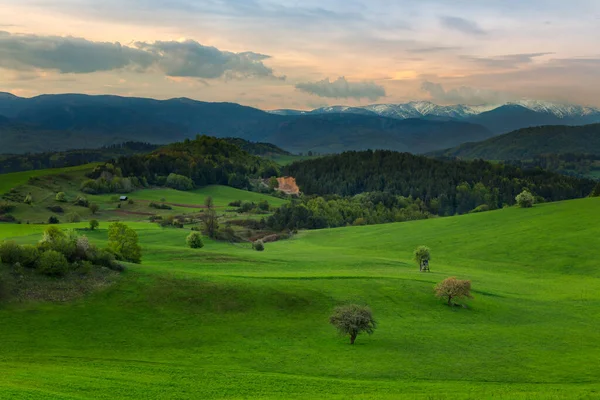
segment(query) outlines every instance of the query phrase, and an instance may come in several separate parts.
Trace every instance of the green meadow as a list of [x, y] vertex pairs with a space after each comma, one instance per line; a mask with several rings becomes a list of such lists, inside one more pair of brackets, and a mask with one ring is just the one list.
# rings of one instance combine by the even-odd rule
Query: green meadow
[[[129, 265], [116, 284], [69, 303], [6, 303], [0, 306], [0, 399], [247, 399], [596, 399], [600, 397], [600, 269], [598, 265], [600, 198], [537, 205], [531, 209], [512, 208], [478, 214], [403, 223], [302, 232], [289, 240], [266, 244], [265, 252], [255, 252], [247, 246], [205, 240], [206, 246], [197, 251], [185, 247], [186, 229], [164, 229], [146, 222], [128, 222], [138, 232], [144, 253], [142, 265]], [[330, 326], [327, 320], [334, 306], [350, 302], [370, 305], [379, 326], [373, 336], [360, 335], [353, 347]], [[450, 276], [472, 280], [474, 298], [465, 302], [469, 308], [450, 308], [434, 296], [434, 284]], [[34, 244], [45, 226], [0, 224], [0, 238]], [[411, 253], [420, 244], [432, 248], [431, 273], [420, 273]], [[190, 203], [193, 193], [147, 192], [136, 196], [159, 196], [175, 203]], [[99, 246], [107, 241], [107, 222], [102, 222], [99, 230], [85, 233]], [[220, 187], [211, 192], [218, 206], [234, 198]]]

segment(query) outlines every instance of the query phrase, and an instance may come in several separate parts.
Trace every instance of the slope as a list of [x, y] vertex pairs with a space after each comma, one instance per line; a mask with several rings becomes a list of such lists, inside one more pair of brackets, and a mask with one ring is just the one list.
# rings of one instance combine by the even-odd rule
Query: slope
[[[2, 352], [0, 390], [6, 397], [147, 398], [321, 398], [458, 399], [491, 398], [503, 399], [594, 398], [598, 385], [600, 277], [594, 246], [597, 236], [595, 218], [600, 210], [599, 199], [586, 199], [520, 209], [512, 208], [481, 214], [390, 225], [335, 229], [304, 233], [294, 240], [268, 244], [265, 253], [208, 241], [205, 250], [195, 251], [184, 247], [185, 230], [159, 230], [153, 225], [136, 224], [145, 252], [143, 266], [132, 266], [118, 285], [71, 304], [6, 304], [0, 310]], [[372, 337], [360, 336], [355, 346], [350, 346], [326, 322], [332, 306], [347, 302], [369, 303], [380, 325]], [[472, 280], [475, 297], [466, 309], [451, 310], [433, 297], [433, 284], [451, 275]], [[413, 248], [423, 243], [433, 248], [432, 273], [420, 274], [411, 260]], [[0, 225], [0, 238], [17, 234], [21, 242], [37, 240], [15, 225]], [[107, 240], [105, 229], [89, 234], [99, 245]]]
[[600, 155], [600, 123], [582, 126], [545, 126], [523, 129], [476, 143], [466, 143], [455, 148], [433, 153], [436, 155], [471, 159], [480, 158], [494, 160], [527, 160], [541, 154], [556, 154], [579, 153]]

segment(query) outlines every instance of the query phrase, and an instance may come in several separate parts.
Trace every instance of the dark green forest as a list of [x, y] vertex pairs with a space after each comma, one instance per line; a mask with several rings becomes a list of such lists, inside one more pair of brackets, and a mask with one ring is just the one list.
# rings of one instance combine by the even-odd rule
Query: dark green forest
[[326, 195], [353, 196], [367, 192], [383, 192], [412, 199], [420, 199], [425, 205], [424, 209], [433, 214], [442, 216], [467, 213], [476, 210], [495, 209], [515, 204], [515, 196], [524, 189], [528, 189], [536, 196], [538, 201], [556, 201], [584, 197], [590, 194], [596, 183], [592, 180], [565, 176], [539, 169], [525, 170], [516, 166], [492, 163], [480, 160], [470, 161], [444, 161], [410, 154], [386, 151], [345, 152], [347, 153], [293, 163], [283, 170], [286, 175], [294, 176], [302, 192], [308, 195]]

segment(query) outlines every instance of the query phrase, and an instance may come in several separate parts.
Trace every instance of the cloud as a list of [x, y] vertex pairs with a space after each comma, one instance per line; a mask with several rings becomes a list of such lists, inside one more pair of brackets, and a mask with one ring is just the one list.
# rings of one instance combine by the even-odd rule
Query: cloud
[[488, 33], [480, 27], [476, 22], [462, 18], [458, 17], [445, 16], [440, 18], [442, 25], [447, 28], [471, 35], [485, 35]]
[[428, 93], [434, 102], [445, 104], [463, 104], [472, 105], [491, 104], [502, 103], [510, 100], [514, 97], [506, 93], [492, 90], [481, 89], [465, 86], [447, 90], [440, 84], [426, 81], [421, 84], [421, 90]]
[[550, 52], [541, 52], [539, 53], [528, 53], [520, 54], [504, 55], [493, 57], [484, 57], [462, 56], [462, 59], [474, 62], [492, 68], [516, 68], [521, 65], [533, 63], [535, 58], [553, 54]]
[[119, 69], [131, 65], [135, 65], [146, 68], [153, 62], [152, 56], [142, 51], [124, 46], [118, 43], [92, 42], [81, 38], [53, 36], [15, 35], [5, 32], [0, 32], [0, 67], [17, 70], [38, 69], [57, 70], [62, 73], [87, 73]]
[[158, 41], [154, 43], [135, 42], [136, 48], [152, 55], [158, 68], [168, 76], [175, 77], [192, 77], [208, 79], [213, 79], [222, 77], [231, 78], [264, 77], [274, 77], [273, 70], [265, 65], [262, 61], [271, 58], [266, 55], [250, 52], [236, 53], [220, 50], [214, 47], [205, 46], [193, 40], [188, 40], [183, 42], [171, 41]]
[[275, 77], [273, 70], [262, 62], [271, 56], [252, 52], [234, 53], [203, 45], [193, 40], [183, 42], [171, 41], [158, 41], [153, 43], [135, 42], [134, 47], [124, 46], [119, 43], [95, 42], [80, 38], [52, 36], [16, 35], [0, 31], [0, 67], [15, 70], [53, 70], [63, 73], [83, 74], [104, 71], [111, 71], [126, 68], [142, 72], [152, 70], [156, 70], [170, 77], [190, 77], [204, 79], [262, 77]]
[[297, 89], [320, 97], [333, 98], [353, 98], [358, 100], [365, 98], [374, 101], [386, 96], [385, 88], [373, 82], [348, 82], [344, 77], [340, 77], [332, 82], [327, 78], [323, 80], [315, 82], [299, 83], [296, 86]]
[[450, 51], [456, 50], [460, 50], [462, 48], [460, 47], [455, 47], [447, 46], [449, 47], [438, 46], [434, 46], [430, 47], [425, 47], [409, 49], [406, 52], [418, 54], [427, 53], [436, 53]]

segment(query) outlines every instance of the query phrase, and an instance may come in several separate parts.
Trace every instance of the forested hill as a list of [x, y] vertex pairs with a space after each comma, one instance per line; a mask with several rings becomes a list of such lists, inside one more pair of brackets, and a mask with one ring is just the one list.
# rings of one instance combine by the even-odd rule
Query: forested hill
[[479, 142], [463, 144], [447, 150], [435, 152], [431, 155], [472, 159], [480, 158], [491, 160], [529, 160], [539, 155], [546, 154], [565, 154], [572, 153], [600, 155], [600, 123], [581, 126], [544, 126], [522, 129]]
[[116, 167], [120, 168], [123, 176], [130, 177], [144, 178], [149, 184], [164, 184], [164, 180], [171, 174], [181, 175], [192, 180], [195, 185], [200, 186], [212, 184], [222, 184], [244, 189], [249, 186], [249, 177], [271, 177], [279, 174], [278, 166], [272, 161], [250, 154], [239, 147], [225, 140], [207, 136], [199, 136], [195, 139], [172, 144], [162, 147], [147, 155], [138, 155], [120, 158], [116, 163]]
[[252, 155], [263, 156], [290, 155], [291, 153], [273, 144], [269, 143], [257, 142], [253, 142], [239, 138], [225, 138], [226, 141], [238, 147]]
[[421, 199], [429, 210], [440, 215], [448, 215], [469, 212], [481, 206], [485, 209], [493, 209], [514, 204], [516, 195], [526, 187], [541, 200], [554, 201], [584, 197], [590, 194], [595, 185], [595, 181], [564, 176], [541, 170], [523, 170], [515, 166], [500, 164], [494, 164], [480, 160], [474, 161], [444, 161], [410, 154], [387, 151], [363, 151], [361, 152], [349, 152], [290, 164], [283, 172], [296, 178], [301, 190], [306, 194], [351, 196], [366, 192], [386, 192], [392, 194]]

